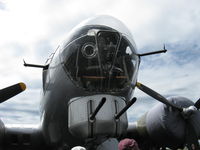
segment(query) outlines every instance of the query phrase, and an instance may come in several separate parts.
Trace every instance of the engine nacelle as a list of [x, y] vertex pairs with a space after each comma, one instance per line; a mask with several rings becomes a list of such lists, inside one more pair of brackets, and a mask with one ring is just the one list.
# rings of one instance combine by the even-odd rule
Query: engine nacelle
[[3, 146], [3, 150], [18, 149], [23, 149], [36, 150], [34, 149], [41, 150], [46, 149], [46, 147], [41, 130], [37, 127], [33, 125], [26, 125], [22, 126], [21, 124], [15, 124], [13, 125], [5, 124], [5, 135], [3, 141], [4, 142]]
[[[166, 104], [159, 103], [149, 111], [138, 121], [134, 125], [130, 126], [128, 130], [131, 135], [136, 135], [140, 137], [147, 138], [151, 140], [155, 143], [161, 146], [176, 147], [178, 147], [184, 144], [185, 140], [186, 128], [186, 124], [185, 120], [182, 115], [179, 111], [165, 105]], [[198, 137], [200, 137], [200, 112], [198, 111], [197, 111], [192, 114], [188, 120], [193, 126]], [[192, 101], [186, 98], [182, 97], [170, 97], [172, 98], [168, 98], [168, 100], [179, 106], [180, 106], [185, 108], [195, 104]]]
[[2, 147], [4, 143], [2, 142], [4, 142], [5, 132], [5, 128], [4, 124], [0, 118], [0, 149], [3, 149], [3, 147]]

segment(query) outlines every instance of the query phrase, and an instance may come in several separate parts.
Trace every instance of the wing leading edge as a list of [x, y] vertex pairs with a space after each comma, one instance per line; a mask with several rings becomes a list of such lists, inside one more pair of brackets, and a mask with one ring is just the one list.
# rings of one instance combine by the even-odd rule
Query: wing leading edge
[[[24, 150], [30, 150], [39, 149], [37, 150], [43, 149], [41, 150], [47, 149], [47, 148], [41, 129], [39, 125], [31, 125], [25, 124], [27, 125], [17, 124], [4, 124], [2, 120], [0, 118], [0, 149], [7, 150], [19, 150], [17, 149]], [[26, 85], [23, 83], [21, 82], [16, 84], [5, 88], [0, 90], [0, 103], [1, 103], [18, 94], [22, 92], [26, 89]]]

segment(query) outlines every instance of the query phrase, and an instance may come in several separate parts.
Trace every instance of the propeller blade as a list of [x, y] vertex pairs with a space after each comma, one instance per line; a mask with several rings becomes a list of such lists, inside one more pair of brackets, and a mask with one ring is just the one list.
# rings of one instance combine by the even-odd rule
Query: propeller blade
[[25, 84], [21, 82], [21, 83], [16, 84], [0, 90], [0, 103], [1, 103], [14, 96], [20, 93], [26, 89], [26, 85]]
[[186, 124], [185, 143], [189, 149], [193, 149], [195, 146], [195, 149], [200, 149], [200, 147], [198, 141], [198, 137], [196, 133], [193, 125], [190, 121], [189, 118], [193, 112], [194, 112], [198, 109], [200, 109], [200, 99], [193, 105], [195, 106], [189, 106], [188, 108], [184, 108], [180, 107], [169, 101], [164, 97], [158, 93], [146, 86], [138, 82], [137, 81], [136, 85], [140, 90], [152, 97], [161, 102], [178, 110], [183, 114], [184, 118]]
[[200, 109], [200, 99], [198, 99], [196, 103], [193, 105], [198, 109]]
[[139, 89], [150, 96], [163, 103], [167, 105], [167, 106], [171, 106], [171, 107], [176, 109], [182, 112], [183, 110], [184, 109], [180, 107], [175, 105], [176, 104], [174, 104], [170, 102], [164, 97], [158, 93], [146, 86], [138, 82], [137, 81], [136, 85]]

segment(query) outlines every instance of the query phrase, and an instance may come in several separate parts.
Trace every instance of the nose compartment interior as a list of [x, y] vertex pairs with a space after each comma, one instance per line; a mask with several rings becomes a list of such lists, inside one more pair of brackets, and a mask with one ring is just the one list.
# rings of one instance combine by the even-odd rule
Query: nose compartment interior
[[67, 73], [77, 86], [87, 91], [92, 92], [104, 92], [108, 93], [113, 92], [120, 92], [130, 87], [130, 83], [131, 83], [136, 70], [135, 68], [136, 66], [137, 57], [135, 53], [134, 54], [134, 49], [131, 43], [127, 39], [127, 38], [118, 32], [111, 30], [97, 30], [91, 29], [79, 38], [76, 39], [67, 45], [63, 51], [64, 65], [66, 69]]

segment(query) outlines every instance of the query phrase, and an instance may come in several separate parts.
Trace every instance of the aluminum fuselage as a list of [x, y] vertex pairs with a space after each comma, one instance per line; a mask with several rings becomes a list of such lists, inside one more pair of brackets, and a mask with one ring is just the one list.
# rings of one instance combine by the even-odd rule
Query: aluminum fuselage
[[66, 143], [71, 146], [82, 144], [84, 142], [73, 136], [71, 134], [68, 129], [68, 103], [71, 98], [98, 94], [106, 94], [120, 96], [124, 97], [128, 100], [131, 98], [133, 90], [130, 88], [122, 92], [118, 93], [101, 93], [87, 92], [80, 88], [76, 86], [73, 82], [69, 77], [67, 72], [64, 67], [63, 63], [61, 61], [60, 51], [63, 51], [61, 50], [57, 50], [56, 53], [50, 63], [49, 66], [48, 70], [46, 70], [46, 75], [43, 80], [44, 82], [44, 88], [42, 94], [40, 112], [41, 110], [41, 123], [42, 131], [44, 135], [47, 142], [53, 144], [58, 144]]

